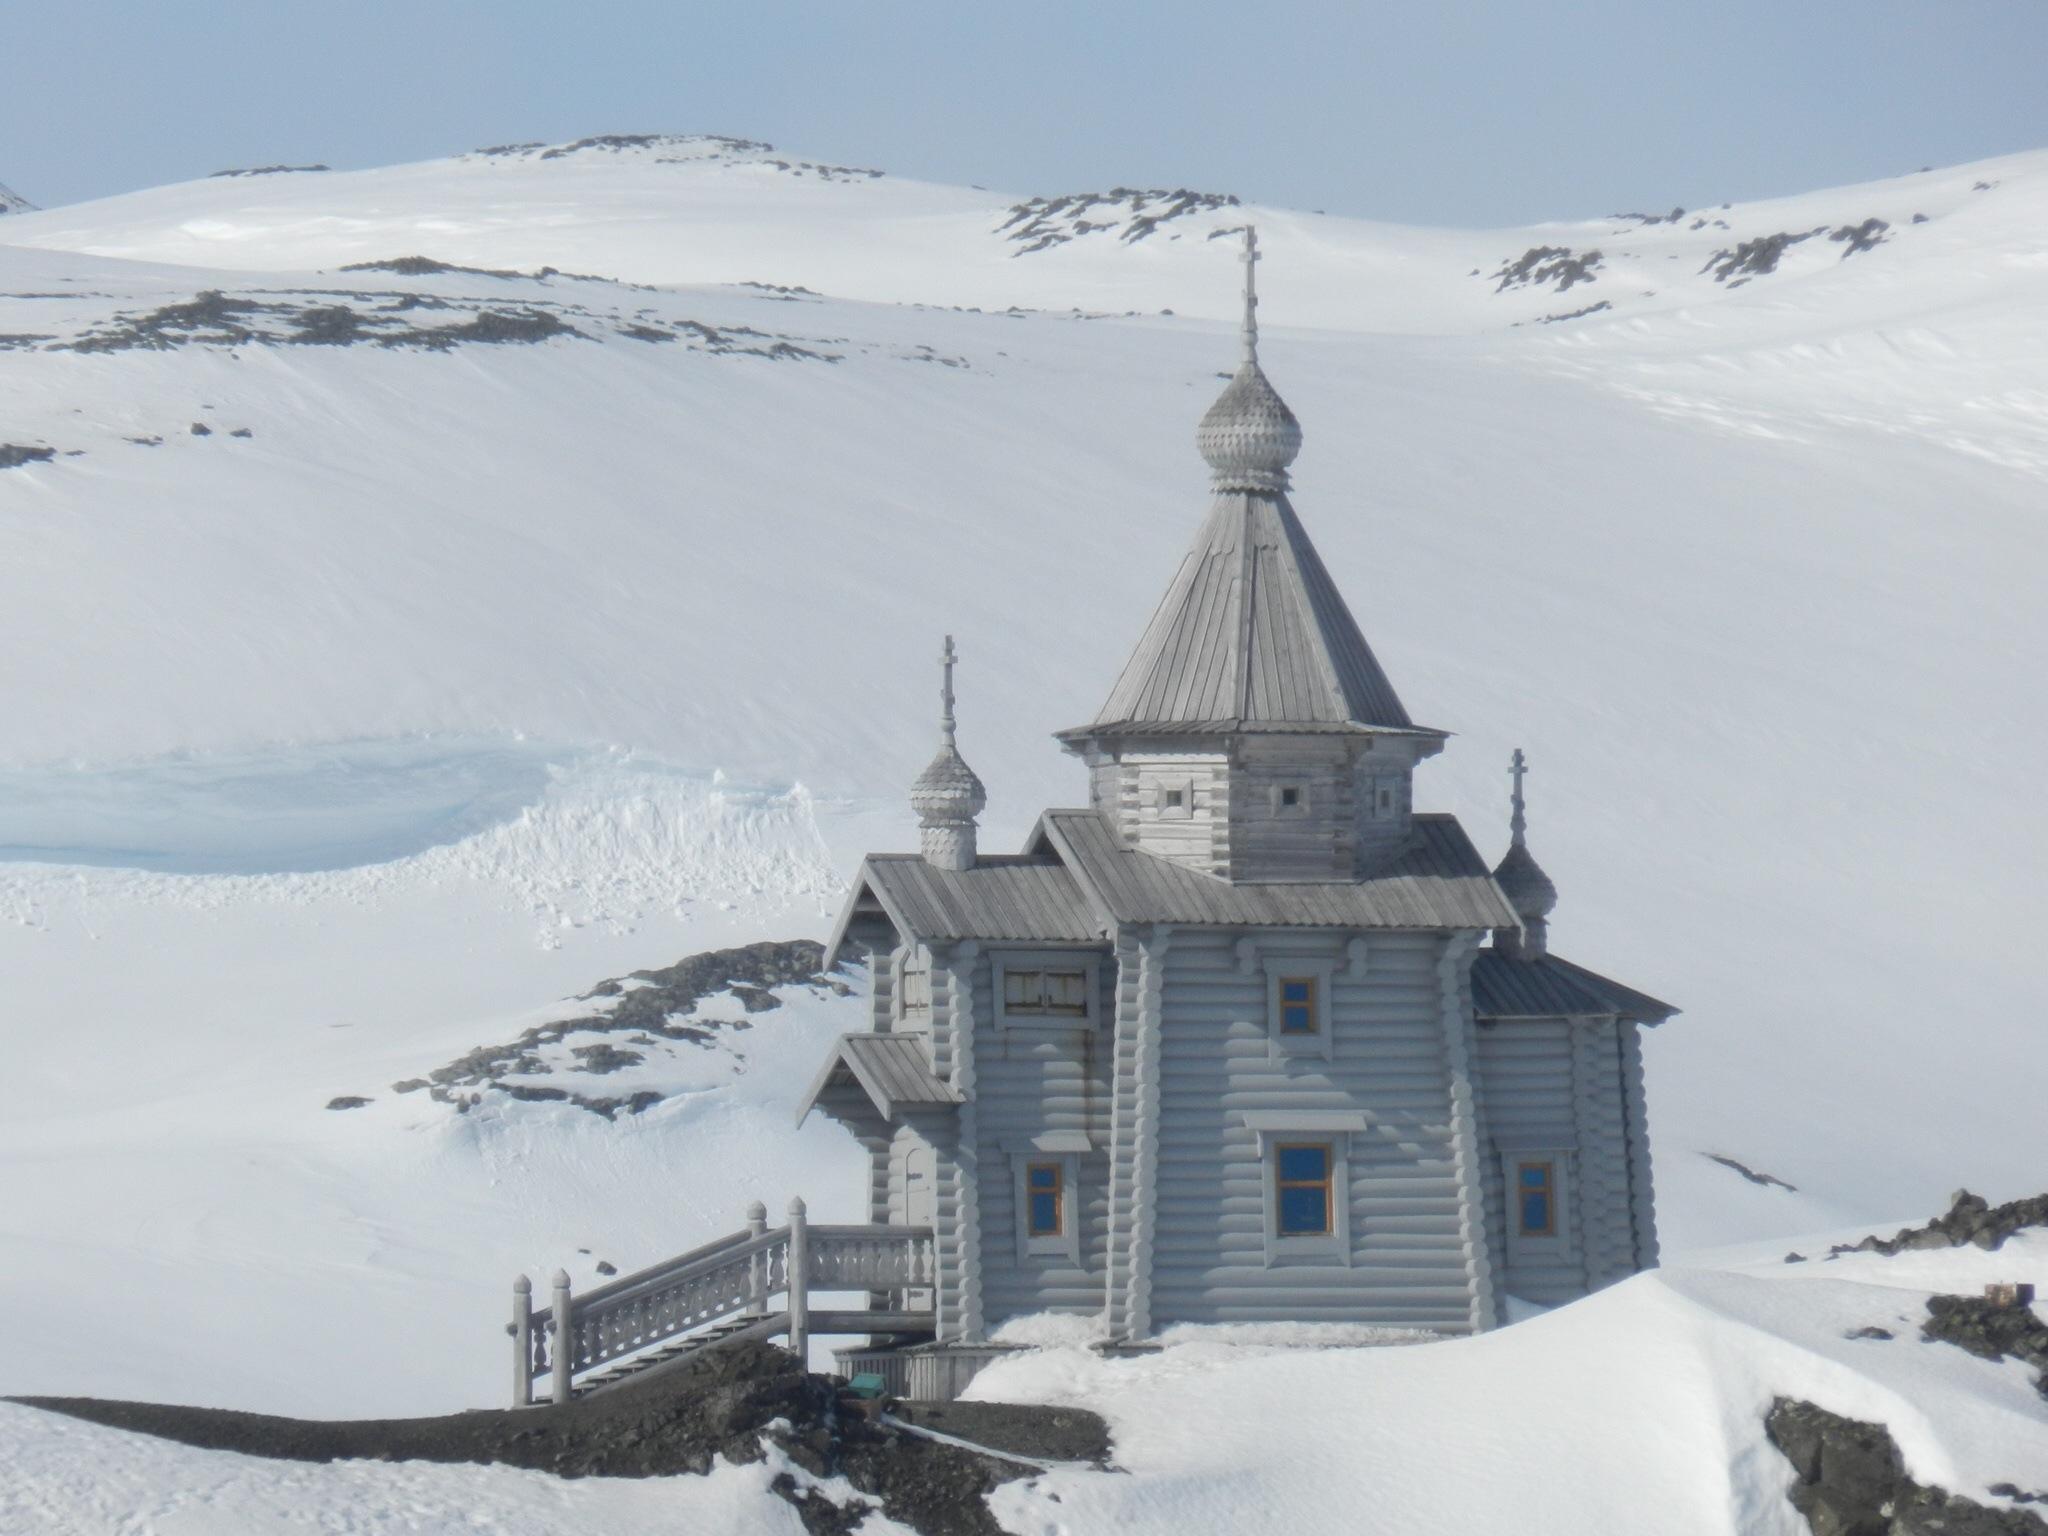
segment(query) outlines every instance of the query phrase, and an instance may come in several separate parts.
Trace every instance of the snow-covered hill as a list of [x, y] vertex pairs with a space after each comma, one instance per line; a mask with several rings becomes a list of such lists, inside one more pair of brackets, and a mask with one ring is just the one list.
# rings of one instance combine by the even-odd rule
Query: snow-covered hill
[[[1268, 369], [1307, 427], [1296, 502], [1407, 703], [1457, 739], [1419, 774], [1418, 795], [1500, 845], [1508, 749], [1530, 749], [1535, 846], [1562, 888], [1557, 946], [1682, 1004], [1649, 1053], [1663, 1223], [1672, 1249], [1908, 1217], [1966, 1181], [1996, 1195], [2038, 1187], [2047, 1162], [2026, 913], [2048, 848], [2038, 789], [2048, 553], [2048, 153], [1742, 207], [1504, 231], [1413, 231], [1169, 192], [1061, 199], [928, 186], [729, 140], [517, 148], [371, 172], [260, 171], [8, 218], [0, 239], [0, 464], [0, 675], [0, 1046], [8, 1066], [0, 1300], [50, 1324], [0, 1371], [0, 1389], [171, 1395], [314, 1412], [449, 1406], [495, 1392], [494, 1318], [513, 1268], [547, 1269], [578, 1247], [632, 1263], [724, 1231], [744, 1198], [851, 1199], [850, 1147], [818, 1127], [789, 1142], [775, 1095], [743, 1099], [731, 1138], [707, 1141], [697, 1114], [742, 1101], [714, 1088], [633, 1118], [491, 1097], [467, 1114], [388, 1086], [510, 1037], [594, 981], [724, 943], [819, 932], [858, 851], [911, 839], [901, 790], [930, 753], [936, 637], [961, 637], [964, 749], [991, 788], [987, 843], [1014, 843], [1040, 808], [1080, 798], [1080, 772], [1047, 737], [1097, 707], [1205, 505], [1191, 429], [1231, 361], [1238, 273], [1225, 232], [1259, 221]], [[819, 997], [769, 1019], [811, 1019], [772, 1052], [765, 1021], [734, 1058], [790, 1097], [846, 1005]], [[308, 1325], [338, 1303], [386, 1347]], [[281, 1378], [269, 1364], [292, 1336], [321, 1368]], [[740, 1142], [762, 1149], [744, 1180], [719, 1161]]]
[[0, 184], [0, 215], [33, 209], [32, 204], [3, 184]]

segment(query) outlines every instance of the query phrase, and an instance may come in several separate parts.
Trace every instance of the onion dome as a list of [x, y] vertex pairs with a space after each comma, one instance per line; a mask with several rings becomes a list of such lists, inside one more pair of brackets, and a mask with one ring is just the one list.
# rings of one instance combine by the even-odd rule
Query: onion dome
[[1527, 768], [1525, 753], [1517, 747], [1511, 763], [1512, 784], [1511, 847], [1493, 872], [1493, 878], [1522, 922], [1521, 933], [1500, 929], [1495, 936], [1496, 946], [1527, 960], [1542, 956], [1547, 950], [1547, 918], [1557, 905], [1558, 890], [1527, 848], [1525, 804], [1522, 784]]
[[986, 805], [986, 788], [958, 751], [956, 743], [952, 674], [957, 654], [950, 634], [944, 643], [940, 750], [912, 784], [909, 799], [920, 820], [922, 853], [930, 863], [954, 870], [971, 868], [976, 858], [976, 819]]
[[1298, 420], [1263, 373], [1257, 358], [1255, 264], [1259, 258], [1255, 231], [1247, 225], [1243, 257], [1246, 269], [1242, 364], [1205, 415], [1196, 432], [1197, 447], [1212, 470], [1215, 488], [1220, 491], [1284, 491], [1289, 484], [1287, 470], [1299, 453], [1304, 438]]

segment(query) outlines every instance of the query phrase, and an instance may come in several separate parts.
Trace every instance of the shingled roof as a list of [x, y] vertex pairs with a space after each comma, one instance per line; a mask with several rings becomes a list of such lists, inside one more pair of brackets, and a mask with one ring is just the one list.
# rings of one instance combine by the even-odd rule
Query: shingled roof
[[1107, 701], [1091, 725], [1064, 734], [1071, 736], [1161, 727], [1184, 730], [1193, 724], [1242, 731], [1349, 728], [1409, 731], [1416, 730], [1283, 492], [1223, 491], [1216, 495], [1210, 512]]
[[1471, 976], [1476, 1018], [1483, 1019], [1582, 1017], [1610, 1015], [1645, 1024], [1658, 1024], [1679, 1012], [1675, 1007], [1551, 954], [1526, 959], [1487, 948], [1476, 957]]

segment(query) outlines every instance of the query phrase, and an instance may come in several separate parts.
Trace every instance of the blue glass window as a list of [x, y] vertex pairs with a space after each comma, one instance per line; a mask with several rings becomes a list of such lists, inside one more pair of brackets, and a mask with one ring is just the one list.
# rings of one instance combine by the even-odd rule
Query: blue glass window
[[1026, 1170], [1028, 1234], [1033, 1237], [1055, 1237], [1064, 1235], [1063, 1206], [1064, 1202], [1063, 1171], [1058, 1163], [1033, 1163]]
[[1316, 1032], [1316, 981], [1312, 978], [1286, 978], [1279, 981], [1280, 1011], [1280, 1032], [1284, 1034], [1312, 1034]]
[[1518, 1165], [1517, 1178], [1521, 1236], [1552, 1236], [1556, 1233], [1555, 1182], [1554, 1164], [1547, 1162], [1526, 1162]]
[[1332, 1155], [1329, 1146], [1321, 1144], [1281, 1145], [1277, 1150], [1276, 1175], [1277, 1228], [1280, 1236], [1328, 1235], [1332, 1230]]

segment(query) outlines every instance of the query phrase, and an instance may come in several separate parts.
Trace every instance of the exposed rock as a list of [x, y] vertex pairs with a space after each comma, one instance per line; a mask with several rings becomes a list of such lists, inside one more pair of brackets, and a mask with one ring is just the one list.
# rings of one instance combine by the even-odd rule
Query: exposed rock
[[330, 1099], [325, 1106], [328, 1110], [348, 1110], [364, 1107], [373, 1101], [369, 1098], [355, 1095], [341, 1095]]
[[[1022, 247], [1012, 255], [1030, 254], [1097, 232], [1116, 231], [1124, 244], [1146, 239], [1163, 226], [1191, 214], [1240, 206], [1235, 195], [1196, 192], [1188, 189], [1137, 189], [1118, 187], [1105, 192], [1034, 198], [1011, 207], [996, 232]], [[1208, 239], [1239, 233], [1239, 229], [1209, 231]], [[1092, 212], [1108, 216], [1090, 218]]]
[[278, 164], [249, 168], [234, 168], [217, 171], [210, 175], [215, 178], [227, 178], [250, 177], [283, 174], [329, 172], [331, 167], [323, 163], [306, 165], [294, 165]]
[[1751, 1168], [1735, 1158], [1717, 1153], [1702, 1153], [1710, 1160], [1736, 1173], [1748, 1182], [1761, 1186], [1778, 1188], [1795, 1193], [1798, 1187], [1769, 1174]]
[[47, 462], [55, 457], [54, 448], [9, 444], [0, 444], [0, 469], [18, 468], [29, 464]]
[[[1790, 1462], [1798, 1479], [1789, 1496], [1815, 1536], [2022, 1536], [2048, 1536], [2048, 1522], [2025, 1510], [1999, 1510], [1942, 1489], [1919, 1485], [1906, 1475], [1897, 1445], [1883, 1425], [1848, 1419], [1803, 1401], [1778, 1398], [1764, 1422], [1768, 1438]], [[2011, 1485], [2000, 1485], [1989, 1491], [1995, 1494]]]
[[[701, 1001], [718, 994], [733, 997], [750, 1016], [782, 1007], [776, 988], [798, 985], [849, 994], [847, 982], [822, 970], [822, 947], [813, 940], [763, 942], [689, 956], [671, 966], [602, 981], [583, 999], [617, 999], [611, 1009], [535, 1026], [507, 1044], [478, 1047], [426, 1076], [392, 1084], [399, 1094], [427, 1089], [431, 1098], [465, 1107], [477, 1099], [472, 1090], [493, 1089], [519, 1101], [560, 1101], [614, 1119], [618, 1113], [638, 1114], [662, 1100], [662, 1094], [646, 1089], [624, 1097], [593, 1096], [512, 1079], [548, 1076], [553, 1070], [540, 1052], [581, 1034], [626, 1035], [628, 1043], [651, 1048], [661, 1041], [708, 1046], [722, 1033], [749, 1027], [745, 1020], [690, 1018]], [[642, 1063], [643, 1055], [605, 1040], [566, 1045], [576, 1070], [605, 1074]]]
[[1604, 258], [1598, 249], [1575, 253], [1567, 247], [1532, 247], [1519, 257], [1504, 261], [1492, 275], [1498, 293], [1514, 288], [1553, 286], [1561, 294], [1579, 283], [1596, 281], [1595, 273]]
[[2041, 1372], [2036, 1381], [2037, 1390], [2048, 1397], [2048, 1328], [2028, 1305], [2018, 1303], [2000, 1304], [1987, 1299], [1938, 1294], [1928, 1299], [1929, 1317], [1920, 1325], [1923, 1338], [1953, 1344], [1980, 1358], [1996, 1361], [2011, 1356]]
[[204, 423], [196, 421], [190, 424], [190, 435], [197, 437], [212, 436], [212, 429]]
[[999, 1453], [1100, 1460], [1109, 1448], [1102, 1421], [1078, 1409], [946, 1404], [941, 1432], [996, 1448], [986, 1455], [926, 1439], [839, 1408], [837, 1379], [806, 1374], [786, 1351], [757, 1341], [708, 1350], [671, 1368], [576, 1403], [517, 1410], [485, 1410], [427, 1419], [311, 1421], [223, 1410], [74, 1398], [15, 1398], [30, 1406], [201, 1447], [282, 1459], [321, 1462], [348, 1459], [508, 1464], [564, 1476], [648, 1477], [707, 1473], [718, 1458], [756, 1464], [771, 1444], [814, 1478], [844, 1476], [861, 1496], [843, 1510], [793, 1477], [778, 1479], [773, 1490], [798, 1508], [809, 1532], [850, 1531], [875, 1507], [927, 1536], [991, 1536], [999, 1530], [984, 1501], [991, 1488], [1036, 1471]]
[[1972, 1245], [1995, 1252], [2011, 1234], [2029, 1227], [2048, 1226], [2048, 1192], [1992, 1208], [1983, 1198], [1962, 1189], [1953, 1195], [1951, 1209], [1922, 1227], [1901, 1229], [1890, 1239], [1868, 1236], [1854, 1244], [1833, 1246], [1829, 1256], [1858, 1252], [1874, 1252], [1889, 1256], [1902, 1252]]

